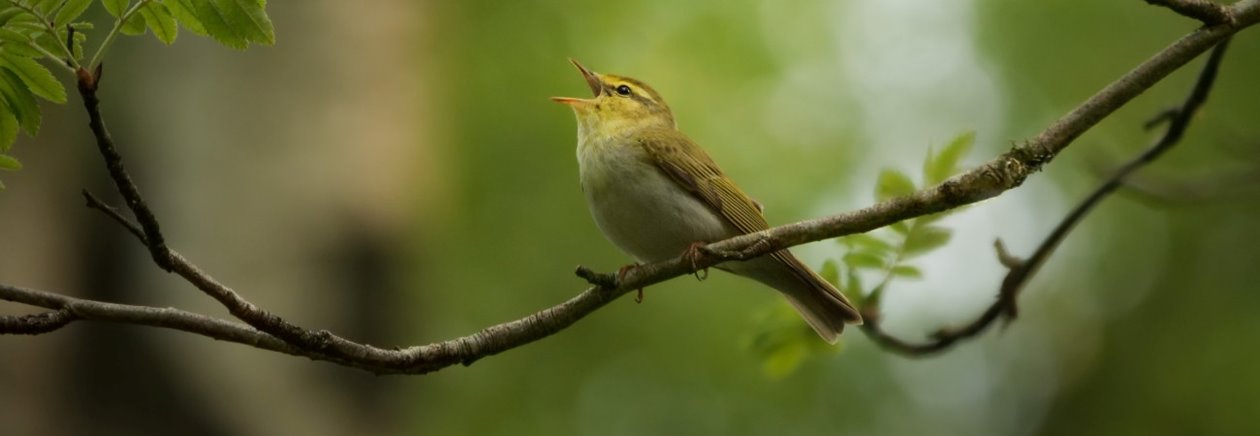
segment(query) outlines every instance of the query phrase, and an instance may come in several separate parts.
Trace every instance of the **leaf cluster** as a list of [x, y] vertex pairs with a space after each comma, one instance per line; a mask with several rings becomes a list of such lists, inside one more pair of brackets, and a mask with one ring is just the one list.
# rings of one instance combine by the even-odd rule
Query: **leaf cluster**
[[246, 49], [250, 43], [269, 45], [274, 44], [274, 31], [272, 23], [265, 13], [266, 0], [140, 0], [133, 2], [129, 0], [101, 0], [105, 8], [113, 16], [121, 20], [125, 17], [126, 21], [121, 23], [120, 32], [126, 35], [141, 35], [148, 31], [161, 41], [169, 45], [176, 40], [179, 26], [197, 35], [211, 37], [226, 46], [237, 49]]
[[[20, 130], [33, 137], [39, 132], [41, 114], [37, 98], [60, 104], [68, 101], [65, 87], [41, 61], [71, 72], [80, 68], [89, 31], [94, 29], [93, 23], [81, 20], [95, 0], [0, 0], [0, 170], [19, 170], [22, 164], [13, 156], [8, 154]], [[265, 11], [265, 0], [99, 0], [105, 10], [115, 18], [115, 22], [98, 47], [87, 67], [92, 68], [97, 65], [118, 34], [135, 35], [151, 33], [160, 41], [169, 45], [175, 41], [180, 27], [199, 35], [209, 36], [230, 48], [245, 49], [250, 43], [274, 45], [274, 28]]]
[[[838, 271], [835, 283], [853, 300], [862, 302], [863, 306], [877, 306], [884, 289], [895, 278], [922, 279], [921, 270], [907, 261], [929, 253], [947, 244], [952, 236], [952, 230], [937, 223], [940, 219], [963, 210], [959, 208], [895, 223], [887, 227], [890, 232], [855, 234], [836, 239], [846, 249], [839, 265], [834, 268]], [[975, 138], [974, 132], [964, 132], [953, 139], [937, 153], [930, 147], [921, 169], [922, 187], [938, 184], [960, 171], [959, 162], [972, 148]], [[919, 188], [905, 172], [894, 169], [885, 169], [879, 174], [875, 190], [876, 200], [881, 201], [912, 194]], [[877, 284], [868, 288], [862, 284], [862, 271], [876, 272], [880, 278]]]
[[[870, 308], [877, 308], [884, 289], [894, 278], [921, 279], [924, 273], [909, 261], [947, 245], [953, 232], [937, 222], [943, 218], [960, 210], [955, 209], [891, 224], [886, 231], [851, 235], [835, 239], [845, 250], [839, 261], [830, 258], [822, 266], [818, 274], [844, 292], [851, 301], [859, 302], [864, 314], [877, 313]], [[789, 374], [808, 357], [833, 348], [826, 347], [785, 302], [758, 317], [756, 332], [750, 342], [750, 348], [761, 360], [764, 372], [775, 379]], [[957, 136], [937, 152], [929, 148], [921, 170], [922, 187], [940, 183], [960, 171], [960, 160], [973, 148], [975, 132], [966, 132]], [[879, 174], [874, 192], [877, 202], [908, 195], [919, 189], [909, 175], [894, 169], [885, 169]], [[863, 276], [870, 278], [872, 273], [879, 278], [877, 285], [867, 287], [863, 282]]]

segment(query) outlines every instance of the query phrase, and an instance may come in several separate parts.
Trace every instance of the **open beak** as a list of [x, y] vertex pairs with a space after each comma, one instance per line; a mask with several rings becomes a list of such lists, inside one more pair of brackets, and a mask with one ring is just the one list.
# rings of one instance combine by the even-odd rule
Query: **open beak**
[[[590, 88], [594, 97], [598, 97], [602, 91], [603, 85], [599, 78], [598, 74], [588, 69], [575, 60], [571, 58], [569, 60], [580, 72]], [[572, 105], [592, 102], [592, 99], [584, 99], [569, 97], [551, 97], [552, 100], [561, 103]]]
[[591, 71], [574, 59], [570, 58], [569, 60], [580, 72], [590, 88], [594, 96], [599, 96], [603, 87], [601, 80], [599, 78], [598, 74]]

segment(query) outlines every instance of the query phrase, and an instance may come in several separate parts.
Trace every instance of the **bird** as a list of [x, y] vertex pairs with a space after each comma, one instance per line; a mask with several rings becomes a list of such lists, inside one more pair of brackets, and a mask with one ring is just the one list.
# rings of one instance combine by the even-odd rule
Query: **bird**
[[[672, 112], [661, 95], [642, 81], [620, 75], [596, 73], [570, 58], [593, 94], [592, 98], [552, 97], [553, 101], [570, 106], [577, 120], [577, 157], [581, 189], [597, 227], [612, 244], [641, 263], [658, 262], [694, 253], [705, 244], [768, 229], [761, 206], [741, 190], [699, 145], [678, 129]], [[723, 262], [715, 268], [754, 280], [779, 291], [818, 335], [829, 344], [836, 343], [846, 324], [862, 324], [862, 316], [843, 294], [785, 249], [748, 260]]]

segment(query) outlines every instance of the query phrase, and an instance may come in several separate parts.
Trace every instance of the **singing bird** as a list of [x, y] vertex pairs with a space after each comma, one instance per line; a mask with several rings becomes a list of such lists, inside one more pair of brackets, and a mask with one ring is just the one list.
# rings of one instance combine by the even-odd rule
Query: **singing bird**
[[[642, 82], [628, 77], [593, 72], [571, 59], [594, 94], [592, 98], [552, 97], [554, 101], [571, 106], [577, 120], [577, 154], [581, 187], [597, 226], [614, 245], [640, 262], [655, 262], [677, 257], [703, 244], [768, 229], [759, 205], [734, 184], [701, 147], [676, 128], [674, 117], [661, 95]], [[861, 324], [861, 315], [841, 293], [785, 249], [755, 259], [722, 263], [716, 268], [755, 280], [780, 291], [811, 327], [828, 343], [835, 343], [846, 324]]]

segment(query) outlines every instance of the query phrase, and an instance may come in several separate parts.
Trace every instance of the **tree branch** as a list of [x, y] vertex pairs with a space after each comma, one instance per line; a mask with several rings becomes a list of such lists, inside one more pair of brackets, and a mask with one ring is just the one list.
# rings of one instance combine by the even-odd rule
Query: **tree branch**
[[5, 316], [0, 316], [0, 334], [20, 334], [33, 335], [47, 333], [58, 329], [75, 320], [73, 314], [64, 309], [27, 315]]
[[[79, 318], [171, 328], [266, 349], [330, 361], [378, 373], [426, 373], [458, 363], [465, 364], [555, 334], [626, 293], [726, 261], [729, 255], [740, 258], [761, 255], [809, 242], [873, 230], [905, 219], [947, 210], [989, 198], [1016, 187], [1069, 145], [1073, 140], [1121, 106], [1197, 56], [1238, 31], [1260, 21], [1260, 0], [1242, 0], [1228, 9], [1235, 20], [1202, 27], [1170, 45], [1106, 87], [1032, 139], [982, 165], [939, 184], [907, 196], [891, 199], [856, 211], [786, 225], [709, 244], [698, 259], [678, 258], [632, 268], [612, 281], [609, 274], [585, 274], [597, 284], [565, 302], [515, 321], [488, 327], [475, 334], [426, 345], [391, 350], [353, 342], [324, 331], [311, 331], [291, 324], [253, 305], [162, 244], [156, 221], [123, 167], [100, 117], [95, 91], [99, 75], [80, 70], [80, 90], [92, 121], [91, 126], [111, 175], [128, 205], [140, 220], [139, 226], [116, 212], [109, 216], [127, 226], [149, 249], [154, 259], [224, 305], [235, 316], [251, 327], [178, 310], [95, 302], [9, 286], [0, 285], [1, 298], [61, 311], [65, 309]], [[111, 209], [98, 201], [92, 207], [109, 213]]]
[[171, 260], [156, 218], [139, 192], [138, 188], [123, 165], [122, 156], [117, 152], [113, 139], [106, 128], [99, 109], [100, 101], [96, 94], [102, 72], [102, 66], [97, 64], [94, 73], [82, 68], [77, 69], [78, 89], [90, 119], [89, 126], [96, 139], [97, 145], [111, 177], [127, 205], [137, 217], [143, 230], [144, 238], [155, 263], [164, 270], [170, 272], [172, 267]]
[[1144, 0], [1149, 4], [1165, 7], [1180, 14], [1200, 21], [1207, 25], [1213, 25], [1230, 23], [1234, 21], [1234, 17], [1230, 8], [1210, 0]]
[[0, 334], [39, 334], [54, 331], [74, 321], [87, 320], [139, 325], [177, 330], [266, 350], [331, 362], [380, 374], [423, 374], [456, 364], [468, 365], [479, 359], [543, 338], [570, 326], [584, 315], [598, 309], [620, 295], [596, 289], [589, 289], [564, 303], [518, 320], [489, 327], [475, 334], [422, 346], [414, 346], [402, 349], [386, 349], [350, 342], [336, 337], [328, 342], [331, 353], [302, 349], [250, 326], [177, 309], [121, 304], [76, 298], [54, 293], [0, 283], [0, 299], [55, 310], [32, 315], [0, 317]]
[[1168, 121], [1168, 127], [1163, 136], [1146, 150], [1118, 169], [1083, 201], [1073, 209], [1045, 239], [1029, 259], [1021, 260], [1009, 254], [1000, 238], [995, 243], [998, 259], [1009, 270], [999, 289], [997, 298], [976, 320], [957, 328], [943, 328], [932, 335], [929, 341], [916, 343], [900, 339], [881, 329], [878, 317], [868, 319], [862, 328], [879, 346], [905, 355], [916, 357], [932, 355], [946, 350], [959, 341], [976, 337], [997, 321], [1009, 322], [1017, 317], [1016, 298], [1025, 285], [1040, 269], [1070, 232], [1102, 201], [1125, 183], [1126, 178], [1179, 143], [1198, 109], [1205, 102], [1218, 74], [1219, 67], [1230, 40], [1226, 38], [1213, 49], [1188, 97], [1179, 107], [1159, 114], [1154, 120]]
[[[76, 298], [54, 293], [4, 284], [0, 284], [0, 299], [50, 309], [54, 311], [32, 315], [4, 317], [15, 322], [21, 319], [29, 325], [9, 327], [6, 322], [0, 322], [0, 332], [6, 333], [39, 334], [53, 331], [79, 320], [94, 320], [174, 329], [222, 340], [240, 343], [267, 350], [299, 355], [294, 347], [245, 325], [172, 308], [161, 308], [111, 303]], [[37, 324], [42, 321], [29, 319], [37, 316], [59, 317], [57, 322], [48, 322], [43, 330], [32, 328], [32, 324]]]

